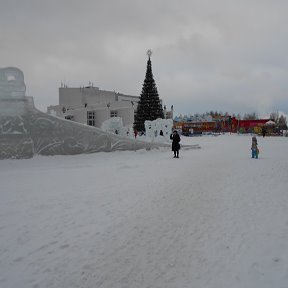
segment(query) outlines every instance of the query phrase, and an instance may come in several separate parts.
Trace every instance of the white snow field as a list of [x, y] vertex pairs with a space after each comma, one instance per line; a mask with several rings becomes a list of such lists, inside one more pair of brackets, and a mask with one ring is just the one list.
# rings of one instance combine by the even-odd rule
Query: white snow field
[[217, 137], [182, 138], [183, 144], [201, 144], [201, 149], [180, 150], [180, 159], [173, 159], [171, 151], [166, 149], [87, 154], [71, 156], [39, 156], [24, 160], [0, 160], [0, 288], [77, 288], [149, 288], [288, 288], [288, 137], [258, 138], [260, 156], [258, 160], [250, 158], [251, 136], [223, 135]]

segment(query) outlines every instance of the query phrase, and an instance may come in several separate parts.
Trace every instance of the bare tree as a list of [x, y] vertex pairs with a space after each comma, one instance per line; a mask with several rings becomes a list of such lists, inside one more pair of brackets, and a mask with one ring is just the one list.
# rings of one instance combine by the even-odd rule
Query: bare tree
[[277, 125], [278, 124], [280, 129], [285, 130], [287, 130], [287, 120], [285, 116], [283, 115], [281, 115], [278, 120], [278, 121]]
[[279, 115], [278, 111], [276, 112], [272, 112], [270, 115], [270, 119], [273, 120], [277, 125], [279, 120]]
[[258, 119], [258, 117], [256, 113], [254, 112], [252, 113], [248, 113], [244, 114], [243, 119], [246, 120], [254, 120]]

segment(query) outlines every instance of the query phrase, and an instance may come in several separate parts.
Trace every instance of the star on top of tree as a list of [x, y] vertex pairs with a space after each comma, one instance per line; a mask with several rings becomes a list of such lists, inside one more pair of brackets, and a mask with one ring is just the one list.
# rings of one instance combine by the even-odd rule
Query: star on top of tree
[[148, 55], [148, 58], [150, 58], [152, 54], [152, 50], [150, 49], [149, 49], [146, 54]]

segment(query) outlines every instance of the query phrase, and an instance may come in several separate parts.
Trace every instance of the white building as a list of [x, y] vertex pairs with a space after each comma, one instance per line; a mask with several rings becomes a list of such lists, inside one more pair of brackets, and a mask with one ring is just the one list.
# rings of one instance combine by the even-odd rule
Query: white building
[[70, 88], [62, 85], [64, 87], [59, 88], [59, 105], [53, 106], [49, 106], [46, 113], [56, 116], [81, 123], [100, 128], [104, 121], [112, 117], [121, 117], [124, 126], [132, 125], [134, 121], [134, 113], [138, 105], [139, 97], [137, 96], [126, 95], [112, 91], [101, 90], [97, 87], [90, 85], [88, 87], [74, 88]]

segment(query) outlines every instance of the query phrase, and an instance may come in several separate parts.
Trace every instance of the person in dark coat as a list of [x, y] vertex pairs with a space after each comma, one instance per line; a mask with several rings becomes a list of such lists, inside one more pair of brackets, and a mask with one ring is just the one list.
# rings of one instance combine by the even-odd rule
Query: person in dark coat
[[262, 127], [262, 133], [263, 139], [265, 137], [266, 133], [266, 127]]
[[174, 158], [179, 158], [180, 141], [180, 137], [177, 131], [175, 130], [174, 129], [173, 134], [170, 135], [170, 139], [172, 140], [172, 150], [174, 153]]

